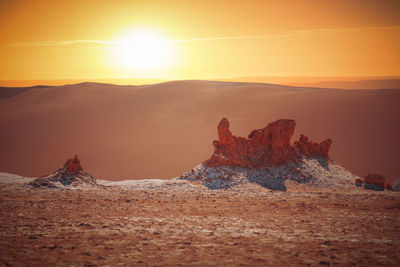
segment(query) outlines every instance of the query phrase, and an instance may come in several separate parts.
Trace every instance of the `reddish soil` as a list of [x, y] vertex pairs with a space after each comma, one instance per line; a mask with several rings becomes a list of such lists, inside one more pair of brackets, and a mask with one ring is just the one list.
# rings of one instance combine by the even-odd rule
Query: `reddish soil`
[[375, 192], [358, 189], [351, 191], [329, 191], [289, 185], [288, 192], [274, 192], [261, 188], [258, 193], [246, 193], [229, 190], [213, 190], [201, 189], [181, 191], [155, 189], [141, 190], [122, 190], [116, 189], [88, 190], [29, 189], [24, 185], [19, 186], [0, 184], [0, 266], [34, 266], [75, 265], [94, 266], [101, 265], [186, 266], [190, 265], [269, 266], [285, 265], [292, 266], [310, 265], [371, 266], [381, 265], [394, 266], [400, 264], [400, 194], [396, 192]]

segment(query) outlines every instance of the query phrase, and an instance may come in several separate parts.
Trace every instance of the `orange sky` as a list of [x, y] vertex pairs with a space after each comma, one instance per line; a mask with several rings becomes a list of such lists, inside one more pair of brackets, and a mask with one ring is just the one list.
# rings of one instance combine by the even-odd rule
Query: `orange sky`
[[[366, 0], [352, 1], [299, 1], [118, 1], [84, 0], [80, 1], [46, 0], [35, 1], [11, 0], [0, 0], [0, 80], [95, 79], [130, 78], [192, 79], [209, 79], [249, 76], [400, 76], [400, 1], [370, 1]], [[133, 68], [125, 67], [115, 61], [115, 42], [134, 29], [147, 29], [160, 35], [167, 44], [167, 62], [153, 68]]]

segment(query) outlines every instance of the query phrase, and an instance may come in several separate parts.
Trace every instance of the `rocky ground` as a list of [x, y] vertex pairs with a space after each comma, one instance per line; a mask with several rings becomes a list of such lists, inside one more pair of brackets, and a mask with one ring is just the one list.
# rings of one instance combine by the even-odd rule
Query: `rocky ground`
[[286, 181], [287, 192], [272, 191], [255, 183], [251, 183], [227, 189], [211, 190], [197, 181], [171, 180], [167, 181], [153, 180], [117, 183], [99, 181], [105, 188], [92, 187], [71, 189], [51, 188], [33, 188], [27, 185], [28, 179], [3, 176], [0, 182], [0, 266], [108, 266], [125, 265], [186, 266], [190, 265], [201, 266], [209, 265], [220, 266], [269, 266], [284, 265], [299, 266], [306, 265], [373, 266], [378, 265], [393, 266], [400, 265], [400, 193], [368, 191], [360, 188], [348, 189], [330, 189], [316, 188], [291, 181]]

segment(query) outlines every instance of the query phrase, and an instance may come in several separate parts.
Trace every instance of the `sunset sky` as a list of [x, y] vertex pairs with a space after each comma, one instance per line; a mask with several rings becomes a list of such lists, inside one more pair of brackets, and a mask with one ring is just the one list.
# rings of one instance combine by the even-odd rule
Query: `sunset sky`
[[253, 76], [400, 76], [400, 1], [371, 1], [367, 0], [351, 1], [264, 1], [100, 1], [66, 1], [42, 0], [38, 1], [0, 0], [0, 80], [84, 79], [143, 78], [180, 79], [208, 79]]

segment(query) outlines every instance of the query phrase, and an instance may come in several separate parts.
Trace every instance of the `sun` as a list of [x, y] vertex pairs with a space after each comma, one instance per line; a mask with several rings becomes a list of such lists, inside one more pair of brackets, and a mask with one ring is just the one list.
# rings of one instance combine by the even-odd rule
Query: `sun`
[[168, 39], [162, 34], [154, 30], [146, 29], [136, 29], [125, 33], [118, 38], [117, 39], [112, 49], [112, 58], [114, 65], [120, 68], [131, 70], [150, 70], [168, 67], [172, 63], [171, 59], [172, 53]]

